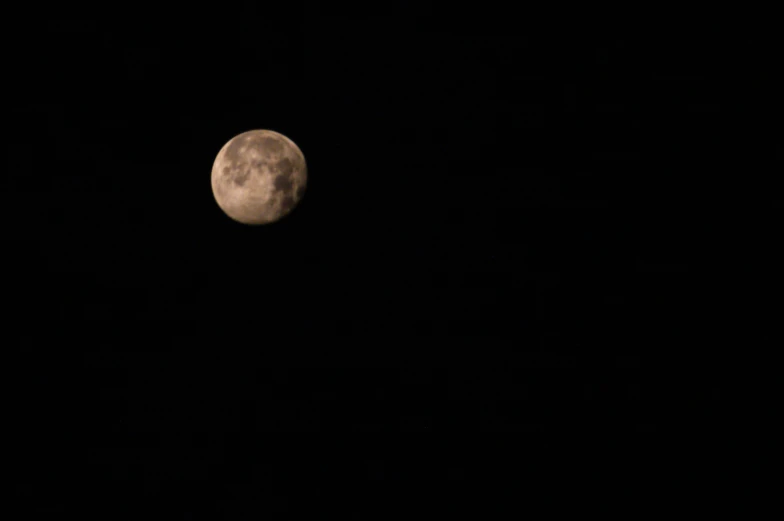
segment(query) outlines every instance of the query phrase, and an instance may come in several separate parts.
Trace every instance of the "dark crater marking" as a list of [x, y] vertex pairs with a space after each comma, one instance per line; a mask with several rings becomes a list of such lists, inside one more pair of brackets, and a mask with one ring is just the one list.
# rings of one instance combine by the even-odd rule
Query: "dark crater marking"
[[270, 153], [275, 154], [279, 153], [283, 151], [284, 145], [278, 138], [272, 137], [264, 137], [260, 139], [259, 145], [262, 151]]
[[284, 158], [277, 162], [276, 168], [277, 168], [276, 172], [278, 172], [282, 175], [290, 176], [294, 170], [294, 165], [290, 158]]
[[247, 180], [250, 175], [250, 169], [246, 169], [243, 173], [240, 173], [235, 176], [233, 180], [234, 183], [239, 186], [243, 186]]
[[280, 174], [275, 177], [274, 181], [274, 185], [275, 191], [280, 192], [289, 192], [293, 187], [293, 182], [290, 175]]
[[286, 196], [282, 201], [281, 205], [281, 209], [285, 212], [288, 212], [294, 205], [294, 198], [290, 196]]

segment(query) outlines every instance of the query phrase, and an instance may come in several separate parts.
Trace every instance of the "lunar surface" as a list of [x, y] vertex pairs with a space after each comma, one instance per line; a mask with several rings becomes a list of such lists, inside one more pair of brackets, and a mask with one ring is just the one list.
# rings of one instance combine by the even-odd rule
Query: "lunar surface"
[[307, 179], [307, 167], [303, 153], [290, 138], [270, 130], [252, 130], [238, 135], [224, 145], [214, 161], [212, 172], [212, 188], [215, 199], [221, 209], [232, 219], [243, 224], [258, 225], [273, 223], [289, 214], [300, 202], [306, 189]]

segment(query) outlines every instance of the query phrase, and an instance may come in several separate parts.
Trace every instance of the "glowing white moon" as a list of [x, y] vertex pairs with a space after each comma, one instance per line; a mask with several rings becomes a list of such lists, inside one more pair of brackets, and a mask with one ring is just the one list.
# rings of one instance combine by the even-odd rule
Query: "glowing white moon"
[[211, 177], [213, 194], [218, 205], [229, 217], [238, 222], [251, 225], [267, 224], [277, 221], [291, 212], [304, 196], [307, 184], [307, 166], [303, 153], [291, 139], [279, 133], [269, 130], [252, 130], [238, 135], [226, 143], [219, 152], [214, 162]]

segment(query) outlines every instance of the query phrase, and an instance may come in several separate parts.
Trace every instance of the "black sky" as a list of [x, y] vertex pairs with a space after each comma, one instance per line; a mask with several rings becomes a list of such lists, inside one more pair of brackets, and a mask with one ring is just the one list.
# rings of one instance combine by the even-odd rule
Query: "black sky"
[[[269, 434], [279, 432], [572, 432], [595, 427], [630, 436], [676, 423], [698, 426], [713, 420], [726, 400], [703, 352], [701, 306], [716, 292], [701, 252], [710, 227], [710, 181], [734, 157], [723, 147], [721, 131], [741, 110], [726, 83], [715, 82], [733, 53], [722, 41], [589, 31], [558, 33], [509, 18], [450, 24], [422, 4], [418, 16], [345, 16], [314, 7], [282, 20], [252, 8], [229, 25], [146, 23], [123, 25], [85, 19], [49, 20], [6, 36], [5, 119], [9, 129], [2, 186], [8, 334], [12, 345], [35, 359], [19, 382], [20, 439], [50, 447], [36, 464], [19, 486], [33, 513], [83, 511], [105, 520], [157, 511], [171, 519], [320, 519], [366, 515], [401, 491], [409, 470], [421, 480], [411, 502], [428, 495], [426, 481], [457, 483], [474, 472], [512, 472], [489, 462], [484, 471], [448, 456], [428, 465], [384, 448], [338, 457], [334, 447], [265, 449]], [[226, 140], [256, 127], [276, 130], [295, 140], [309, 161], [309, 188], [302, 205], [283, 221], [267, 227], [245, 227], [226, 218], [213, 199], [209, 181], [213, 159]], [[56, 485], [82, 474], [107, 502], [82, 500]], [[533, 467], [518, 476], [531, 493], [549, 492], [561, 482]], [[367, 505], [326, 491], [357, 482]]]

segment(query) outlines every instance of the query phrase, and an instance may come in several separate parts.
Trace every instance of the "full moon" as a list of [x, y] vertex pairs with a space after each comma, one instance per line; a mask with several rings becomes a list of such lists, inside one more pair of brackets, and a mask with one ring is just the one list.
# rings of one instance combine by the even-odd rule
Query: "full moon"
[[300, 202], [305, 192], [307, 183], [307, 167], [303, 153], [291, 139], [279, 133], [269, 130], [252, 130], [237, 135], [225, 144], [219, 152], [214, 162], [211, 177], [213, 194], [218, 205], [230, 218], [240, 223], [251, 225], [269, 224], [279, 220], [290, 213]]

